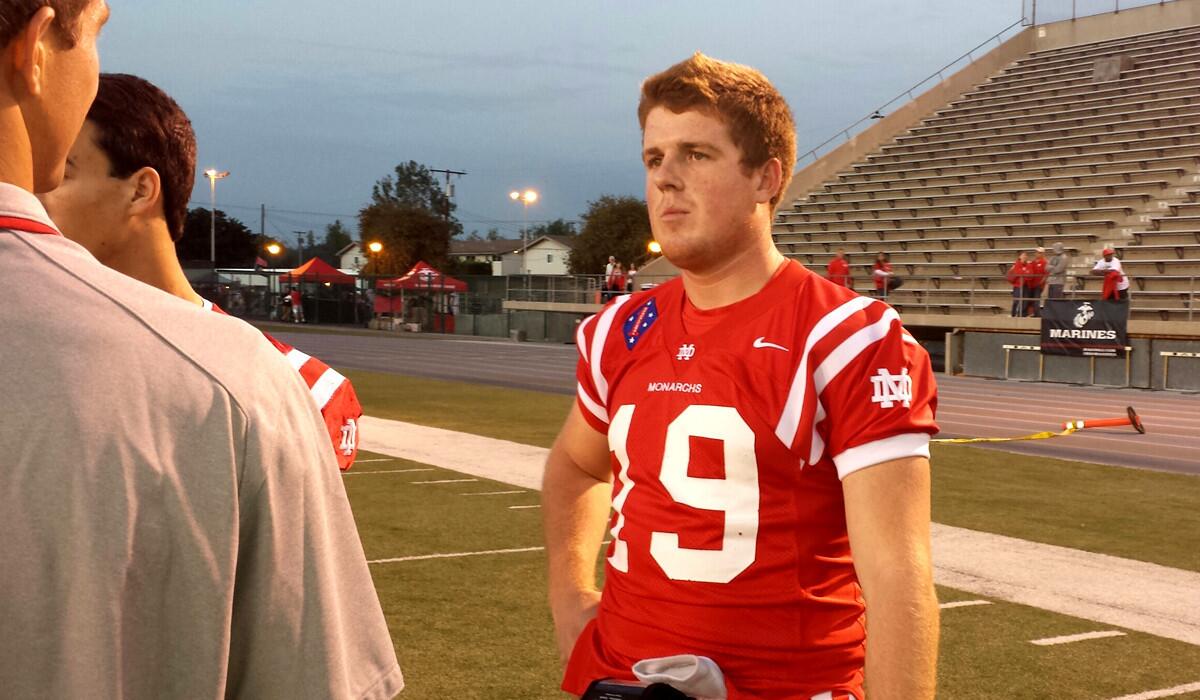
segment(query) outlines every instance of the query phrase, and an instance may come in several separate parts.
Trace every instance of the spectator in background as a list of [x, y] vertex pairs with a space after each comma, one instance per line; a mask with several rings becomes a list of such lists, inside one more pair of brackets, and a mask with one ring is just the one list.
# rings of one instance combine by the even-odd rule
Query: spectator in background
[[302, 295], [298, 286], [293, 286], [288, 296], [291, 308], [291, 314], [293, 323], [305, 323], [302, 301]]
[[625, 287], [625, 276], [622, 263], [618, 261], [614, 263], [612, 275], [610, 278], [610, 288], [612, 297], [624, 293]]
[[1046, 278], [1047, 260], [1044, 254], [1044, 248], [1039, 246], [1035, 250], [1035, 257], [1029, 264], [1029, 271], [1025, 283], [1025, 316], [1034, 317], [1040, 317], [1040, 301]]
[[1069, 254], [1066, 253], [1062, 242], [1055, 242], [1052, 247], [1054, 254], [1049, 261], [1047, 269], [1048, 295], [1047, 300], [1062, 300], [1066, 281], [1066, 275], [1069, 264]]
[[603, 301], [608, 301], [612, 295], [612, 289], [611, 284], [616, 263], [615, 257], [610, 255], [607, 263], [605, 267], [604, 276], [602, 282], [602, 297]]
[[636, 290], [635, 280], [637, 273], [635, 265], [631, 263], [626, 277], [625, 291], [630, 294]]
[[890, 261], [889, 253], [879, 252], [873, 267], [873, 274], [876, 296], [886, 299], [889, 292], [901, 286], [902, 280], [894, 275]]
[[1012, 302], [1011, 317], [1021, 317], [1024, 312], [1026, 289], [1026, 281], [1029, 277], [1030, 267], [1026, 251], [1021, 251], [1017, 259], [1008, 271], [1006, 276], [1012, 287]]
[[852, 281], [849, 264], [844, 249], [838, 248], [834, 258], [827, 264], [827, 275], [829, 280], [835, 284], [849, 288], [852, 288]]
[[1109, 247], [1102, 250], [1103, 259], [1097, 261], [1091, 272], [1092, 275], [1104, 276], [1102, 299], [1106, 300], [1110, 299], [1121, 301], [1128, 299], [1129, 281], [1122, 268], [1121, 261], [1114, 254], [1114, 249]]

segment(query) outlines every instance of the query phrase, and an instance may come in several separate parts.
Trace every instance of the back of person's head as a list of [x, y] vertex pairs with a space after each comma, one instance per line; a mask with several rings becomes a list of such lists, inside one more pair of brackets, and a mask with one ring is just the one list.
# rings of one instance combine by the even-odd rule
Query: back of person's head
[[196, 156], [196, 140], [190, 120], [176, 102], [159, 88], [139, 77], [123, 74], [101, 74], [97, 96], [86, 117], [97, 129], [96, 144], [109, 159], [113, 177], [127, 178], [142, 168], [151, 167], [157, 172], [161, 181], [163, 214], [172, 237], [177, 240], [182, 236], [188, 201], [194, 184]]
[[647, 79], [643, 84], [638, 110], [639, 123], [644, 131], [648, 114], [656, 107], [663, 107], [677, 113], [695, 110], [708, 113], [724, 122], [728, 128], [732, 141], [742, 150], [742, 165], [748, 169], [760, 167], [772, 158], [779, 159], [782, 177], [779, 190], [771, 200], [772, 207], [776, 206], [786, 191], [795, 165], [796, 155], [795, 125], [791, 111], [783, 97], [762, 73], [747, 66], [715, 60], [698, 52], [691, 57]]
[[91, 0], [3, 0], [0, 4], [0, 47], [6, 47], [27, 25], [35, 13], [43, 7], [50, 6], [55, 12], [54, 29], [69, 48], [73, 46], [79, 37], [78, 21], [82, 12]]

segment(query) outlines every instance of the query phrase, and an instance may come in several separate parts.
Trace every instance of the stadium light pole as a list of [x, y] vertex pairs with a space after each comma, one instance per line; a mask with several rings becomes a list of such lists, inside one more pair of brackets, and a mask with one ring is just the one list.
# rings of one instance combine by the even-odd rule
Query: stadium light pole
[[529, 275], [527, 261], [527, 249], [528, 245], [527, 238], [528, 206], [538, 201], [539, 197], [538, 192], [532, 189], [527, 189], [522, 192], [513, 190], [509, 196], [514, 201], [521, 201], [523, 208], [522, 233], [522, 274]]
[[[271, 257], [272, 267], [273, 269], [277, 264], [277, 256], [282, 252], [282, 248], [279, 243], [273, 241], [264, 247], [266, 251]], [[274, 294], [275, 290], [271, 289], [269, 284], [269, 293]]]
[[209, 179], [210, 183], [210, 259], [215, 272], [215, 216], [216, 194], [216, 180], [223, 179], [230, 175], [230, 171], [218, 171], [212, 167], [204, 172], [205, 177]]

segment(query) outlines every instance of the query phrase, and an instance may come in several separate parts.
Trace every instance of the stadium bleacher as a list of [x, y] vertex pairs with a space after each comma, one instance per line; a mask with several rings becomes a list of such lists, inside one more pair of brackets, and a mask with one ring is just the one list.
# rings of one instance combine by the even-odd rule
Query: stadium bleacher
[[[1102, 281], [1086, 274], [1105, 245], [1116, 248], [1131, 279], [1131, 318], [1161, 320], [1200, 318], [1200, 25], [1031, 53], [1011, 64], [819, 186], [779, 209], [774, 229], [776, 243], [784, 254], [822, 271], [837, 249], [846, 249], [858, 291], [872, 290], [871, 267], [877, 252], [889, 252], [896, 273], [908, 279], [887, 298], [896, 308], [927, 313], [991, 315], [1007, 312], [1011, 293], [1004, 273], [1020, 251], [1061, 242], [1073, 253], [1069, 295], [1098, 298]], [[1100, 80], [1104, 69], [1119, 71], [1112, 80]]]

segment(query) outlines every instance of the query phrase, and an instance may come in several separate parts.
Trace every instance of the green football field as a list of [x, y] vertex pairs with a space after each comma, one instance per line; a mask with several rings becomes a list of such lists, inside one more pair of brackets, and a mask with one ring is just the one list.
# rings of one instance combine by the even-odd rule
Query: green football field
[[[537, 492], [383, 455], [361, 452], [358, 464], [344, 478], [368, 559], [407, 681], [403, 698], [564, 698], [557, 688], [559, 670], [545, 598], [545, 566]], [[1021, 456], [967, 447], [934, 448], [934, 519], [940, 523], [1200, 571], [1200, 478]], [[1200, 647], [1127, 630], [1125, 635], [1052, 646], [1035, 646], [1029, 641], [1115, 627], [940, 587], [941, 602], [987, 601], [943, 610], [939, 698], [1114, 698], [1200, 682]], [[572, 399], [565, 396], [345, 370], [353, 381], [368, 414], [548, 447]], [[1169, 697], [1200, 699], [1199, 691]]]

